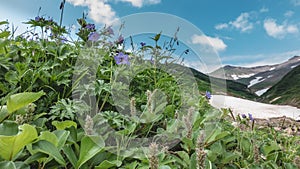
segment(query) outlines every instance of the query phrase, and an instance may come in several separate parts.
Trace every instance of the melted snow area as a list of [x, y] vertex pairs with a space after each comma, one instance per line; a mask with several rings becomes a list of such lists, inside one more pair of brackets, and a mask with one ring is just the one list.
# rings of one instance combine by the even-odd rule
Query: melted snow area
[[295, 68], [296, 66], [297, 68], [297, 65], [293, 65], [292, 67], [291, 65], [291, 69]]
[[250, 74], [244, 74], [238, 75], [234, 74], [230, 76], [235, 80], [242, 78], [248, 78], [256, 74], [252, 73]]
[[299, 109], [295, 107], [284, 105], [274, 105], [261, 103], [243, 99], [229, 96], [219, 95], [212, 95], [212, 97], [210, 101], [210, 104], [214, 107], [219, 109], [222, 108], [230, 108], [233, 112], [235, 116], [240, 114], [244, 114], [248, 115], [248, 112], [252, 114], [254, 118], [263, 119], [265, 119], [277, 117], [282, 117], [284, 116], [292, 118], [296, 120], [300, 120], [300, 109]]
[[269, 88], [267, 88], [265, 89], [259, 90], [254, 93], [259, 96], [260, 96], [266, 92]]
[[275, 70], [277, 68], [273, 67], [268, 70], [270, 71]]
[[[252, 86], [265, 80], [266, 79], [262, 79], [262, 77], [255, 77], [255, 79], [251, 80], [249, 86], [248, 84], [248, 88], [250, 88]], [[260, 80], [261, 79], [263, 80]]]

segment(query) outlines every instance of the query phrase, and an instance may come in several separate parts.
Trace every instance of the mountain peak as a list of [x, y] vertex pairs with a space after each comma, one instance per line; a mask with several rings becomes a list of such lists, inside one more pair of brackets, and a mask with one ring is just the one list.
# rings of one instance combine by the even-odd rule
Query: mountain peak
[[291, 60], [300, 59], [300, 56], [295, 56], [291, 58], [290, 57], [289, 62]]

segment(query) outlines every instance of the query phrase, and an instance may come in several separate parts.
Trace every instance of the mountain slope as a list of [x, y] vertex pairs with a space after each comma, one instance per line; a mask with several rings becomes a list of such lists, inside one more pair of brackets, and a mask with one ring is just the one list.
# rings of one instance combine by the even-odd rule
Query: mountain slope
[[[205, 92], [206, 90], [210, 90], [211, 86], [211, 84], [213, 85], [212, 88], [216, 88], [220, 90], [218, 94], [224, 94], [242, 98], [245, 98], [253, 100], [257, 97], [255, 94], [251, 93], [251, 92], [247, 87], [247, 85], [236, 82], [232, 80], [226, 80], [209, 76], [198, 71], [192, 68], [190, 68], [196, 79], [199, 87], [200, 92]], [[223, 89], [221, 89], [225, 86], [227, 88]]]
[[230, 79], [244, 84], [248, 86], [251, 90], [251, 91], [256, 93], [257, 95], [261, 95], [278, 82], [289, 72], [295, 67], [299, 65], [300, 65], [300, 56], [294, 56], [294, 57], [283, 63], [274, 65], [269, 65], [249, 68], [239, 67], [227, 66], [223, 67], [224, 71], [221, 68], [209, 74], [212, 76], [217, 77], [221, 77], [222, 73], [222, 72], [225, 72], [225, 75], [226, 79]]
[[300, 107], [300, 66], [298, 66], [294, 68], [286, 75], [276, 84], [270, 88], [267, 92], [262, 95], [261, 98], [262, 101], [274, 104], [285, 104], [292, 105], [298, 107]]
[[270, 66], [263, 66], [247, 68], [248, 67], [239, 67], [227, 65], [214, 71], [209, 74], [211, 76], [218, 78], [223, 78], [224, 75], [227, 80], [237, 80], [243, 78], [248, 78], [258, 73], [266, 71], [270, 69], [272, 67]]
[[[299, 65], [300, 65], [300, 56], [296, 56], [292, 58], [285, 62], [280, 64], [274, 65], [270, 68], [270, 70], [258, 73], [250, 78], [246, 79], [249, 81], [250, 79], [248, 86], [252, 91], [256, 92], [260, 90], [267, 89], [268, 89], [278, 82], [289, 72], [295, 67]], [[252, 85], [251, 82], [256, 82], [254, 81], [258, 78], [260, 78], [259, 83], [256, 83]], [[239, 81], [243, 80], [241, 79], [237, 80]]]

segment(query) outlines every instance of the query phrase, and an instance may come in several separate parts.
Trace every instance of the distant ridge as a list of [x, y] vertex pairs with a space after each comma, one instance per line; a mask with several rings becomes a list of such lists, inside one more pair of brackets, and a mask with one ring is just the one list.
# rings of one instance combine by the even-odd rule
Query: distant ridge
[[215, 77], [220, 78], [225, 75], [225, 79], [234, 81], [247, 85], [250, 90], [254, 93], [255, 93], [259, 96], [261, 95], [278, 82], [289, 72], [294, 68], [300, 65], [300, 56], [295, 56], [284, 62], [280, 64], [252, 67], [248, 68], [248, 67], [233, 66], [227, 65], [222, 68], [220, 68], [209, 74], [211, 76]]
[[300, 106], [300, 65], [294, 68], [277, 83], [271, 87], [268, 91], [261, 96], [261, 101], [268, 102], [266, 103], [278, 104], [291, 105], [299, 108]]

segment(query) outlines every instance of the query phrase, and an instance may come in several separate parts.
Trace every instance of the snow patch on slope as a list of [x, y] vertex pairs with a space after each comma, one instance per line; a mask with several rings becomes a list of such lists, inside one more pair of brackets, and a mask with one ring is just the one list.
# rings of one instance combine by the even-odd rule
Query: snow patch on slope
[[[248, 88], [250, 88], [252, 86], [265, 80], [265, 79], [262, 79], [263, 77], [255, 77], [255, 79], [251, 80], [249, 86], [248, 84]], [[262, 80], [260, 80], [261, 78]]]
[[212, 95], [212, 97], [210, 101], [210, 104], [214, 107], [219, 109], [224, 108], [229, 108], [234, 112], [232, 113], [236, 116], [240, 114], [246, 114], [250, 113], [252, 114], [254, 118], [263, 119], [265, 119], [277, 117], [282, 117], [284, 116], [292, 118], [296, 120], [300, 120], [300, 109], [297, 108], [292, 106], [282, 105], [274, 105], [256, 102], [244, 99], [234, 97], [230, 96], [218, 95]]
[[254, 93], [259, 96], [260, 96], [264, 94], [269, 88], [264, 88], [266, 89], [259, 90]]
[[239, 77], [235, 74], [231, 75], [231, 77], [235, 80], [239, 79]]
[[270, 71], [275, 70], [277, 68], [273, 67], [268, 70]]
[[239, 75], [233, 74], [230, 76], [235, 80], [242, 78], [248, 78], [256, 74], [252, 73], [250, 74], [243, 74]]
[[292, 69], [298, 66], [299, 65], [295, 65], [291, 66], [291, 68]]

